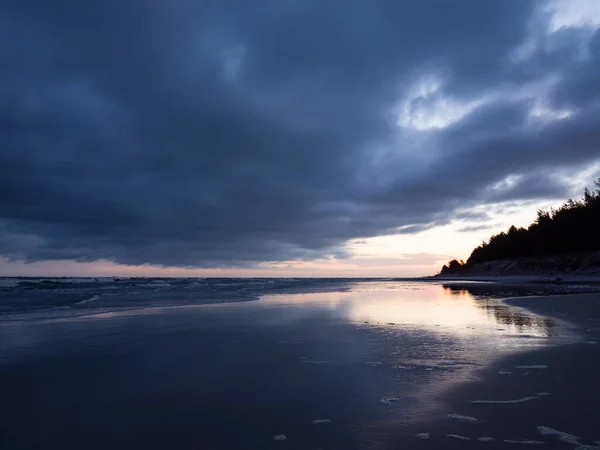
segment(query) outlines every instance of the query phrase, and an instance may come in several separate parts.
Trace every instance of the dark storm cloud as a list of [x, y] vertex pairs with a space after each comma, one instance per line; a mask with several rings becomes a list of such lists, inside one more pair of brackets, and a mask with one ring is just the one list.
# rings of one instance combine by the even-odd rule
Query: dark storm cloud
[[[535, 36], [539, 45], [521, 62], [510, 56], [531, 37], [532, 21], [544, 28], [543, 3], [536, 1], [355, 1], [273, 1], [268, 3], [153, 0], [90, 2], [3, 1], [0, 7], [0, 198], [0, 255], [32, 261], [57, 259], [94, 260], [104, 257], [122, 263], [203, 266], [242, 266], [262, 262], [344, 255], [345, 241], [393, 232], [416, 232], [451, 221], [456, 210], [480, 203], [559, 196], [566, 189], [556, 178], [537, 175], [598, 160], [600, 133], [597, 76], [599, 72], [598, 33], [588, 37], [566, 32]], [[477, 107], [447, 125], [414, 131], [396, 125], [402, 102], [409, 100], [413, 118], [424, 108], [436, 112], [436, 95], [460, 105], [477, 101]], [[547, 82], [548, 75], [556, 75], [546, 93], [548, 108], [573, 110], [570, 118], [545, 124], [530, 120], [534, 97], [523, 94]], [[416, 87], [426, 77], [439, 78], [441, 87], [432, 98], [411, 98]], [[511, 176], [520, 181], [499, 190], [492, 188]], [[578, 59], [571, 55], [584, 51], [588, 57]]]

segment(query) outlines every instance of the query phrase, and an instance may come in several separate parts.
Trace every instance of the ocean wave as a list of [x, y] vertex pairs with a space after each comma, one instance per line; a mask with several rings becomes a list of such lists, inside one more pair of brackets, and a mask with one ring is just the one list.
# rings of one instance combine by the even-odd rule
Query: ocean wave
[[104, 303], [109, 302], [111, 306], [116, 308], [153, 303], [159, 298], [163, 302], [171, 305], [186, 304], [184, 305], [256, 300], [264, 294], [294, 292], [301, 290], [310, 290], [331, 289], [331, 286], [342, 286], [347, 280], [343, 279], [277, 278], [208, 278], [198, 277], [176, 278], [122, 277], [37, 277], [0, 277], [0, 290], [4, 298], [0, 305], [0, 314], [38, 310], [47, 308], [76, 306], [80, 309], [94, 303], [101, 296]]
[[19, 280], [18, 278], [0, 278], [0, 289], [5, 288], [12, 288], [18, 286]]

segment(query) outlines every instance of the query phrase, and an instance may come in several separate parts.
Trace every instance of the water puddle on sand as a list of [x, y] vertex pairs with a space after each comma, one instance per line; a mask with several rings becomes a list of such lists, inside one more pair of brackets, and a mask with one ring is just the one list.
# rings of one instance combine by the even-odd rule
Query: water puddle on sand
[[470, 439], [472, 438], [459, 435], [453, 434], [447, 434], [446, 436], [450, 438], [461, 440], [472, 440]]
[[479, 420], [473, 417], [457, 414], [448, 414], [447, 417], [453, 419], [462, 420], [472, 422], [476, 422]]

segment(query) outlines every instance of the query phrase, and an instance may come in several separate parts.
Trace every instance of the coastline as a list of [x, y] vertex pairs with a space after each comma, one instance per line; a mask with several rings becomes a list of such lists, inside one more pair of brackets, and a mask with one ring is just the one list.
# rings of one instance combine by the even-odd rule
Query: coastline
[[448, 275], [435, 275], [423, 278], [424, 280], [433, 281], [454, 281], [477, 282], [519, 283], [533, 283], [537, 284], [541, 283], [562, 284], [600, 284], [600, 274], [568, 274], [558, 272], [554, 273], [541, 275], [528, 274], [518, 275], [503, 275], [499, 274], [493, 275], [466, 275], [462, 274]]
[[[521, 308], [560, 322], [561, 326], [572, 327], [581, 338], [570, 342], [503, 357], [477, 372], [477, 379], [463, 384], [443, 393], [438, 400], [444, 407], [437, 421], [407, 430], [412, 436], [415, 447], [432, 448], [474, 447], [484, 445], [489, 448], [505, 448], [510, 444], [542, 445], [546, 448], [600, 450], [600, 430], [596, 427], [600, 414], [600, 388], [597, 383], [597, 375], [600, 371], [600, 293], [505, 298], [502, 302], [509, 306]], [[455, 420], [445, 417], [444, 413], [470, 419], [466, 420]], [[430, 439], [422, 440], [423, 433], [430, 433]]]

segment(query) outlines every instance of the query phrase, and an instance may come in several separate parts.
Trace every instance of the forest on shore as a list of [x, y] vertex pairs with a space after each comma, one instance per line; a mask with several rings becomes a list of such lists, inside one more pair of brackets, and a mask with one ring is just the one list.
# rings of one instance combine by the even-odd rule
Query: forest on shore
[[469, 270], [478, 264], [493, 261], [542, 256], [553, 256], [596, 251], [600, 250], [600, 178], [594, 183], [596, 188], [593, 192], [586, 188], [582, 199], [576, 201], [570, 199], [559, 208], [548, 211], [539, 210], [535, 221], [526, 228], [511, 226], [507, 231], [494, 235], [487, 241], [475, 248], [466, 262], [453, 260], [443, 267], [439, 275], [456, 274]]

